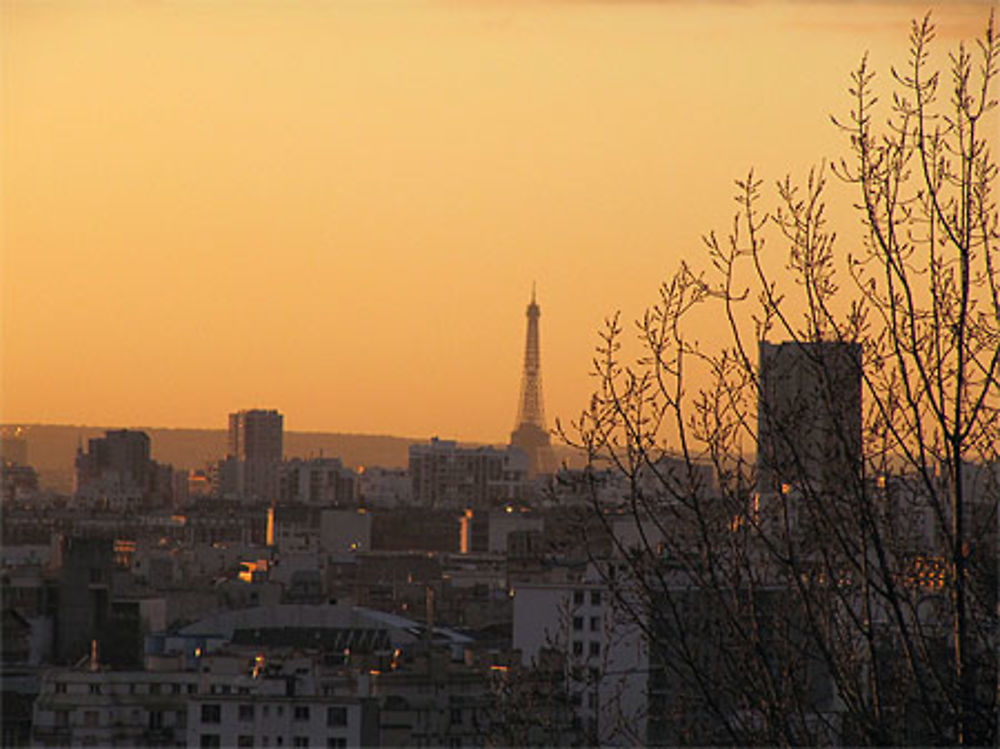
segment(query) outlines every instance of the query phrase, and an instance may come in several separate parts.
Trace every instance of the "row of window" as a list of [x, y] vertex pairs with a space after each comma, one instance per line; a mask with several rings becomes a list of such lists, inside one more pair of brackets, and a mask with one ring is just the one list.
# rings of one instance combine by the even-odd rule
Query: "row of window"
[[[347, 725], [347, 708], [340, 706], [331, 706], [326, 708], [326, 724], [330, 727], [342, 727]], [[221, 723], [222, 704], [210, 704], [201, 705], [201, 723]], [[238, 719], [243, 722], [254, 721], [256, 713], [256, 706], [252, 704], [239, 704], [238, 709]], [[293, 720], [299, 722], [308, 722], [311, 718], [311, 710], [309, 705], [294, 705], [293, 710]], [[277, 705], [276, 710], [277, 716], [284, 716], [284, 705]], [[269, 705], [263, 705], [261, 713], [265, 718], [269, 715]]]
[[[573, 593], [573, 604], [577, 606], [583, 605], [585, 601], [585, 591], [581, 590], [575, 590]], [[590, 603], [594, 606], [600, 606], [602, 601], [601, 590], [592, 590], [590, 593]]]
[[[147, 726], [154, 731], [164, 728], [164, 711], [158, 710], [150, 710], [147, 714]], [[70, 718], [71, 710], [65, 709], [54, 710], [54, 723], [56, 727], [65, 728], [70, 726]], [[93, 727], [100, 725], [100, 711], [94, 710], [84, 710], [82, 726]], [[183, 728], [187, 721], [187, 710], [175, 710], [174, 715], [174, 726]], [[139, 721], [141, 713], [139, 709], [131, 709], [132, 721]], [[109, 711], [109, 721], [115, 721], [115, 711]]]
[[[595, 632], [600, 631], [601, 627], [601, 617], [597, 616], [591, 616], [589, 619], [589, 625], [590, 631]], [[583, 616], [573, 616], [573, 631], [583, 631], [585, 619]]]
[[[596, 657], [600, 656], [601, 650], [601, 644], [596, 641], [589, 642], [588, 655], [590, 657]], [[583, 656], [584, 652], [584, 642], [576, 640], [572, 644], [572, 654], [575, 656]]]
[[[258, 744], [257, 737], [253, 735], [238, 735], [237, 740], [237, 747], [244, 749], [250, 749], [257, 746], [264, 747], [270, 747], [269, 737], [261, 736]], [[203, 749], [221, 749], [222, 743], [220, 734], [204, 733], [199, 736], [199, 746]], [[347, 739], [342, 737], [328, 737], [325, 744], [327, 749], [347, 749]], [[308, 749], [311, 745], [308, 736], [294, 736], [291, 746], [297, 748]], [[276, 737], [274, 747], [284, 747], [284, 741], [282, 736]]]
[[[133, 683], [128, 685], [128, 693], [131, 695], [148, 693], [152, 695], [165, 694], [180, 695], [185, 686], [180, 683], [166, 683], [152, 682], [147, 685], [147, 690], [143, 690], [142, 685]], [[88, 694], [104, 694], [104, 685], [100, 683], [87, 683]], [[54, 684], [54, 692], [58, 694], [68, 694], [68, 683], [59, 681]], [[197, 693], [198, 685], [190, 682], [186, 687], [186, 693], [191, 694]], [[118, 692], [114, 685], [110, 685], [112, 693]]]

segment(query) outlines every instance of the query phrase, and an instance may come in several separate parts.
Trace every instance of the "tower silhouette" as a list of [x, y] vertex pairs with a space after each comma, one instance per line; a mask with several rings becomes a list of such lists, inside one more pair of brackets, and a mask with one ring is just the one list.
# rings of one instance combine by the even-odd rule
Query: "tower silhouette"
[[553, 470], [554, 464], [549, 435], [545, 422], [540, 369], [539, 324], [540, 311], [533, 286], [531, 301], [526, 309], [527, 327], [524, 363], [516, 427], [511, 435], [511, 445], [523, 451], [530, 458], [529, 470], [532, 475], [539, 473], [547, 473]]

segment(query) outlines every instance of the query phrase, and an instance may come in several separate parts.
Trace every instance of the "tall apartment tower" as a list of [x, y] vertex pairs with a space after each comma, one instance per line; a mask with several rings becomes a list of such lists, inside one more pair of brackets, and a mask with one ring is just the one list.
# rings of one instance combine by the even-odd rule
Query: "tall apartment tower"
[[826, 495], [843, 490], [858, 472], [862, 457], [862, 365], [860, 344], [845, 342], [789, 342], [774, 344], [761, 341], [759, 351], [758, 452], [758, 486], [761, 491], [798, 491]]
[[540, 365], [539, 324], [540, 310], [533, 287], [531, 300], [526, 310], [527, 324], [525, 353], [518, 412], [516, 427], [511, 435], [510, 444], [524, 452], [529, 457], [529, 471], [532, 476], [538, 473], [551, 473], [554, 469], [554, 459], [551, 448], [549, 435], [545, 422]]
[[232, 413], [229, 417], [229, 459], [234, 462], [235, 474], [235, 490], [238, 495], [249, 498], [271, 501], [276, 500], [279, 494], [281, 461], [283, 456], [283, 416], [278, 411], [253, 409]]

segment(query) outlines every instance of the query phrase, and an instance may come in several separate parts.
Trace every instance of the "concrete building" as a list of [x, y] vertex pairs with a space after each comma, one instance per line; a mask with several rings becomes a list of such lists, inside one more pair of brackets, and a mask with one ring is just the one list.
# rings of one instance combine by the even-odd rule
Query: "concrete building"
[[220, 485], [222, 496], [233, 495], [259, 501], [273, 501], [280, 495], [280, 468], [283, 455], [283, 416], [278, 411], [253, 409], [230, 413], [227, 463], [232, 464], [220, 471]]
[[490, 447], [462, 447], [453, 441], [445, 441], [434, 438], [427, 444], [411, 445], [409, 452], [409, 468], [415, 505], [429, 508], [484, 509], [523, 498], [527, 485], [529, 462], [527, 456], [516, 448], [497, 449]]
[[842, 490], [851, 477], [860, 476], [862, 411], [861, 370], [861, 344], [842, 342], [787, 342], [775, 345], [762, 340], [759, 350], [758, 452], [757, 456], [758, 488], [761, 492], [787, 492], [793, 488], [803, 493], [821, 496]]
[[124, 746], [135, 747], [182, 747], [187, 745], [188, 697], [197, 692], [200, 677], [196, 671], [155, 672], [151, 671], [104, 671], [94, 662], [84, 667], [47, 671], [42, 681], [39, 696], [34, 705], [32, 746], [41, 747], [91, 746], [98, 747]]
[[592, 572], [585, 580], [555, 584], [519, 583], [514, 589], [513, 649], [520, 651], [524, 668], [538, 667], [556, 657], [562, 662], [571, 705], [577, 712], [589, 741], [604, 746], [642, 745], [646, 742], [647, 690], [649, 659], [646, 640], [638, 624], [617, 612], [609, 587]]
[[370, 508], [390, 509], [407, 506], [413, 504], [413, 495], [412, 484], [409, 473], [406, 469], [387, 468], [375, 466], [360, 468], [358, 474], [358, 482], [359, 502]]
[[281, 466], [280, 477], [280, 498], [282, 502], [297, 503], [326, 507], [353, 507], [357, 504], [358, 488], [358, 478], [355, 472], [345, 467], [339, 458], [326, 458], [296, 459], [285, 461]]
[[151, 440], [145, 432], [133, 430], [109, 430], [103, 438], [90, 438], [86, 452], [80, 447], [76, 454], [74, 497], [79, 501], [117, 511], [172, 505], [173, 471], [169, 465], [161, 465], [151, 459]]

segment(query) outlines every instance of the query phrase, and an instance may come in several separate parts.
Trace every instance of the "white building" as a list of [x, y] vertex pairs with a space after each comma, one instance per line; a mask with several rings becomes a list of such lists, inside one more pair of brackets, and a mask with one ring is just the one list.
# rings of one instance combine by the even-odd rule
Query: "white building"
[[87, 669], [66, 669], [49, 671], [43, 677], [33, 716], [33, 746], [93, 746], [97, 747], [124, 746], [187, 746], [188, 696], [197, 692], [199, 675], [195, 672], [109, 671]]
[[522, 664], [527, 667], [541, 663], [546, 653], [561, 654], [564, 658], [570, 700], [583, 720], [590, 736], [602, 745], [619, 746], [642, 744], [646, 740], [647, 679], [649, 664], [647, 643], [639, 627], [620, 614], [607, 585], [591, 574], [586, 582], [551, 584], [518, 584], [514, 590], [513, 648], [521, 652]]
[[409, 506], [413, 504], [412, 484], [409, 473], [406, 469], [386, 468], [374, 466], [359, 469], [358, 476], [358, 483], [359, 501], [369, 508], [390, 508]]

